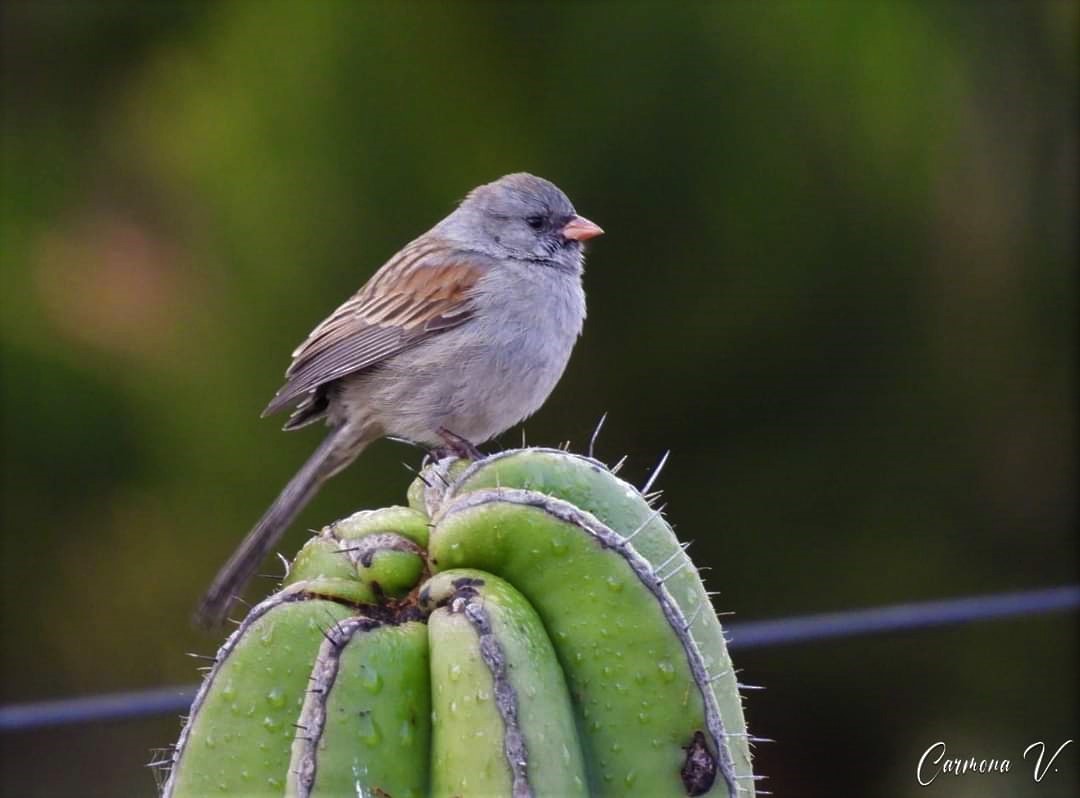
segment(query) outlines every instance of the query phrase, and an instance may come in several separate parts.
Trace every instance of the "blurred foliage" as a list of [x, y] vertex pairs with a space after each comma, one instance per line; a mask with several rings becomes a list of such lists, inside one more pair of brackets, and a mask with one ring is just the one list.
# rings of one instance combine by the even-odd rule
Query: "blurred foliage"
[[[591, 317], [564, 381], [526, 431], [530, 442], [584, 446], [601, 412], [610, 412], [597, 452], [610, 461], [629, 453], [628, 474], [642, 479], [665, 448], [674, 452], [663, 478], [673, 518], [727, 609], [746, 619], [1075, 581], [1075, 423], [1077, 7], [1076, 2], [830, 2], [425, 4], [366, 2], [78, 3], [3, 3], [0, 239], [3, 447], [3, 702], [192, 681], [188, 650], [211, 650], [217, 642], [190, 629], [187, 616], [216, 568], [315, 443], [314, 431], [283, 435], [258, 418], [298, 340], [402, 244], [440, 219], [471, 186], [522, 168], [555, 180], [608, 234], [592, 248], [586, 278]], [[1026, 770], [917, 788], [913, 763], [933, 740], [947, 739], [952, 753], [1015, 758], [1030, 741], [1075, 738], [1077, 639], [1067, 617], [736, 655], [747, 680], [771, 687], [748, 701], [752, 729], [780, 741], [759, 751], [776, 794], [959, 795], [1076, 795], [1076, 753], [1038, 786]], [[175, 719], [2, 738], [4, 794], [150, 795], [149, 748], [175, 739]], [[399, 502], [418, 453], [391, 442], [378, 444], [310, 506], [283, 549], [291, 550], [310, 528], [358, 508]], [[59, 755], [64, 767], [27, 770], [27, 757]]]

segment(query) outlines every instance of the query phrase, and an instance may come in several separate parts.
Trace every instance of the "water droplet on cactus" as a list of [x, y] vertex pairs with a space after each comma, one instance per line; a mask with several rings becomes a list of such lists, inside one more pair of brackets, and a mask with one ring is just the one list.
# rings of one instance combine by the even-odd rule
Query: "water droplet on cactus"
[[413, 724], [407, 720], [402, 723], [402, 724], [399, 730], [399, 740], [403, 746], [411, 746], [415, 740], [415, 732]]
[[272, 707], [280, 709], [285, 707], [286, 703], [286, 698], [284, 690], [280, 687], [273, 687], [266, 695], [266, 700]]
[[236, 695], [236, 690], [232, 680], [229, 680], [222, 689], [222, 697], [226, 700], [232, 700]]
[[565, 555], [568, 550], [569, 546], [568, 542], [563, 538], [560, 537], [551, 539], [551, 546], [553, 553], [557, 556]]
[[674, 681], [676, 674], [674, 665], [669, 660], [662, 660], [657, 665], [662, 681], [669, 683]]
[[461, 666], [455, 663], [450, 666], [448, 674], [450, 680], [455, 682], [459, 680], [461, 676]]
[[277, 777], [272, 776], [267, 778], [267, 783], [271, 788], [280, 789], [283, 785], [281, 779]]
[[213, 749], [216, 745], [216, 741], [212, 734], [207, 733], [204, 739], [204, 743], [206, 748]]
[[637, 775], [636, 771], [630, 770], [624, 778], [624, 783], [627, 788], [631, 788], [636, 781]]
[[491, 695], [490, 691], [482, 687], [477, 689], [476, 694], [476, 699], [478, 702], [482, 701], [486, 701], [490, 699]]
[[364, 687], [371, 693], [376, 694], [381, 691], [383, 684], [383, 680], [380, 674], [375, 669], [365, 665], [362, 670], [362, 675], [361, 680]]
[[642, 725], [646, 725], [650, 722], [650, 717], [649, 713], [643, 711], [637, 715], [639, 721]]
[[624, 587], [624, 582], [618, 579], [614, 576], [609, 576], [606, 580], [607, 587], [613, 592], [618, 593], [623, 591]]
[[610, 750], [614, 753], [618, 753], [621, 752], [623, 748], [622, 744], [617, 741], [611, 744]]
[[269, 731], [277, 731], [282, 728], [282, 723], [280, 719], [269, 715], [264, 717], [261, 725]]
[[378, 745], [381, 741], [381, 732], [370, 711], [365, 711], [360, 713], [359, 718], [358, 731], [361, 741], [370, 747]]

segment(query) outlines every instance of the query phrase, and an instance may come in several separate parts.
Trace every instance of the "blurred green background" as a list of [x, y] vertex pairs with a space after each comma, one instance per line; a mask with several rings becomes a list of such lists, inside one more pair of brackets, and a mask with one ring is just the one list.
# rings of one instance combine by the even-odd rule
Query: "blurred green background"
[[[2, 198], [3, 703], [189, 682], [197, 675], [185, 651], [213, 651], [218, 639], [191, 629], [188, 616], [212, 574], [320, 437], [313, 429], [285, 436], [257, 415], [278, 386], [292, 346], [406, 241], [440, 219], [471, 186], [523, 169], [551, 178], [608, 234], [593, 245], [586, 272], [590, 319], [561, 386], [525, 430], [531, 443], [584, 445], [602, 412], [610, 413], [597, 452], [641, 483], [665, 448], [674, 452], [662, 479], [673, 520], [703, 565], [719, 606], [744, 620], [1075, 582], [1077, 7], [1076, 2], [820, 2], [457, 4], [250, 1], [164, 3], [3, 3]], [[745, 681], [769, 686], [747, 700], [751, 729], [779, 742], [759, 748], [758, 766], [778, 796], [1076, 796], [1076, 744], [1039, 785], [1019, 756], [1028, 743], [1076, 738], [1076, 618], [1057, 616], [735, 654]], [[3, 736], [2, 793], [12, 796], [130, 796], [154, 794], [149, 749], [175, 740], [178, 720], [169, 717]], [[401, 502], [416, 451], [383, 441], [318, 497], [281, 547], [291, 553], [311, 528], [359, 508]], [[915, 760], [938, 738], [957, 756], [1012, 757], [1013, 773], [914, 782]]]

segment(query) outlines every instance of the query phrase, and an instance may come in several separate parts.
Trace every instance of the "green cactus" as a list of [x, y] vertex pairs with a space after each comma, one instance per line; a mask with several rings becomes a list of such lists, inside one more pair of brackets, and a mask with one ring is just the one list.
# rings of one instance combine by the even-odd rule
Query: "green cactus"
[[409, 489], [409, 506], [357, 513], [324, 529], [300, 550], [280, 591], [253, 608], [222, 648], [194, 702], [164, 787], [164, 798], [213, 795], [333, 797], [338, 796], [753, 796], [749, 744], [738, 689], [721, 628], [699, 576], [670, 527], [641, 493], [593, 459], [555, 450], [525, 449], [504, 452], [473, 463], [450, 457], [426, 468]]

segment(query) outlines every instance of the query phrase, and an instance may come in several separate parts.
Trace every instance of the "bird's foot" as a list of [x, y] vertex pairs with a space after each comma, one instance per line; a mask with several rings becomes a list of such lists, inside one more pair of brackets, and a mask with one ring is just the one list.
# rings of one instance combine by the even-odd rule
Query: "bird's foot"
[[473, 443], [443, 427], [439, 427], [436, 432], [446, 445], [437, 448], [429, 455], [437, 460], [444, 456], [451, 455], [470, 460], [480, 460], [485, 456]]

